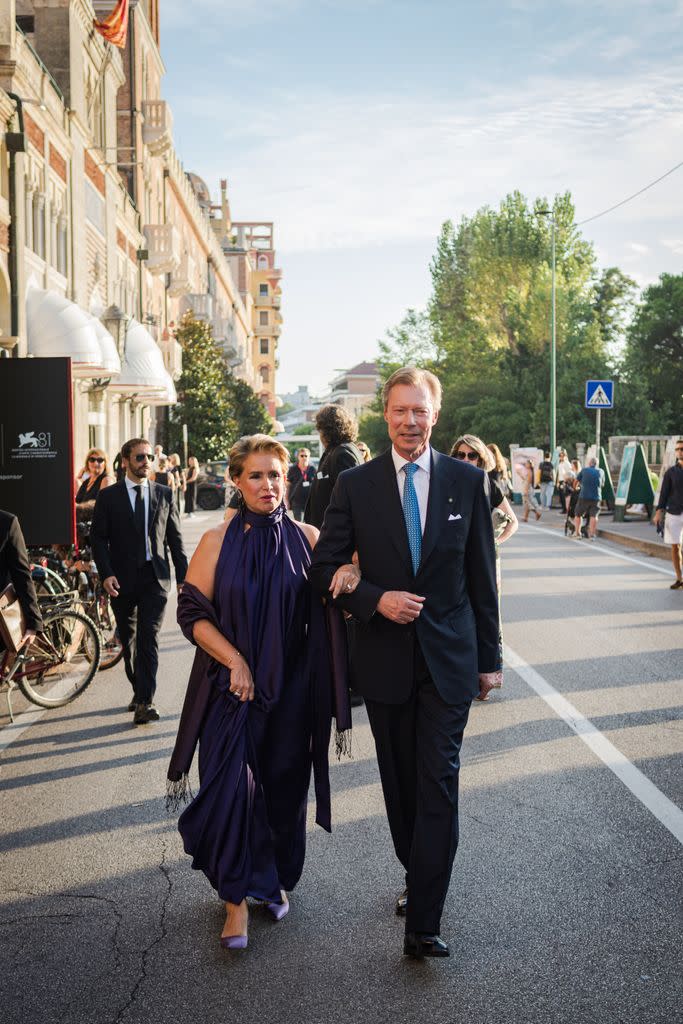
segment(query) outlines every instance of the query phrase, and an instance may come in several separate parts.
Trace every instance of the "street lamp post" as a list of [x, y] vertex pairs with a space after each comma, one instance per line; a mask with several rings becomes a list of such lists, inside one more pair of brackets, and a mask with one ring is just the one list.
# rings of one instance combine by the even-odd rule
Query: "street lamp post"
[[552, 211], [548, 209], [537, 210], [538, 215], [548, 217], [551, 228], [551, 256], [552, 278], [551, 290], [552, 294], [551, 303], [551, 338], [550, 361], [550, 399], [549, 403], [550, 421], [550, 440], [551, 458], [556, 450], [556, 322], [556, 224]]

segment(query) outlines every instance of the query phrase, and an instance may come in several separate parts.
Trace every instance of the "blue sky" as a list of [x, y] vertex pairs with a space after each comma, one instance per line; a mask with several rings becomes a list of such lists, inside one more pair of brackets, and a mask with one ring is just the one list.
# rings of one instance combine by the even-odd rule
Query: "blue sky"
[[[186, 168], [202, 175], [216, 197], [220, 177], [228, 177], [233, 218], [275, 220], [279, 261], [284, 270], [279, 390], [286, 391], [303, 382], [322, 392], [334, 369], [374, 356], [378, 338], [412, 306], [423, 306], [430, 292], [428, 265], [441, 223], [496, 203], [516, 187], [529, 197], [572, 190], [580, 221], [629, 195], [683, 158], [683, 0], [545, 0], [482, 0], [478, 3], [365, 0], [266, 0], [250, 5], [229, 0], [165, 0], [161, 5], [162, 54], [168, 70], [162, 91], [173, 107], [175, 143]], [[683, 168], [641, 198], [584, 229], [603, 265], [618, 264], [644, 286], [664, 271], [683, 272]]]

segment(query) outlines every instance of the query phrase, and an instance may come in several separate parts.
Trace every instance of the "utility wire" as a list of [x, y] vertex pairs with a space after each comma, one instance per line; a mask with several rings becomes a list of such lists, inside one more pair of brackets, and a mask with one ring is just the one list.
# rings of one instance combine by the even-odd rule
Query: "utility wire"
[[656, 179], [628, 197], [618, 203], [599, 213], [576, 224], [575, 226], [581, 226], [600, 218], [626, 204], [654, 186], [683, 166], [683, 160]]

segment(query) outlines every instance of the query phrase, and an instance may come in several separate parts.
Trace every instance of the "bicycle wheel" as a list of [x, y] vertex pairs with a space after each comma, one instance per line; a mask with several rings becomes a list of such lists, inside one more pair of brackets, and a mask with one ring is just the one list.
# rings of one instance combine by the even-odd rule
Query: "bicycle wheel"
[[99, 670], [104, 671], [118, 664], [123, 656], [123, 646], [119, 638], [117, 626], [108, 595], [103, 590], [97, 594], [93, 603], [93, 612], [92, 617], [98, 627], [102, 643], [102, 655]]
[[101, 657], [101, 644], [98, 631], [92, 620], [82, 613], [71, 608], [58, 608], [47, 615], [44, 619], [43, 631], [37, 636], [28, 651], [26, 659], [14, 678], [26, 698], [40, 707], [51, 708], [66, 705], [85, 691], [97, 672]]

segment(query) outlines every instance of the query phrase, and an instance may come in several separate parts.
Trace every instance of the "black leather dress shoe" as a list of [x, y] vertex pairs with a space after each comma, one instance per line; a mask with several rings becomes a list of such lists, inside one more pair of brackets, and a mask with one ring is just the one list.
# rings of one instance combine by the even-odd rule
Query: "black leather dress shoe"
[[128, 706], [127, 709], [130, 713], [135, 711], [137, 707], [137, 703], [135, 699], [133, 699]]
[[403, 917], [406, 915], [408, 899], [408, 889], [406, 888], [402, 894], [397, 898], [395, 910], [396, 914]]
[[450, 953], [448, 945], [437, 935], [406, 932], [404, 943], [404, 954], [416, 958], [420, 959], [424, 957], [449, 957]]
[[147, 705], [143, 704], [137, 704], [133, 720], [133, 724], [136, 725], [147, 724], [153, 721], [158, 721], [160, 717], [158, 710], [151, 704]]

